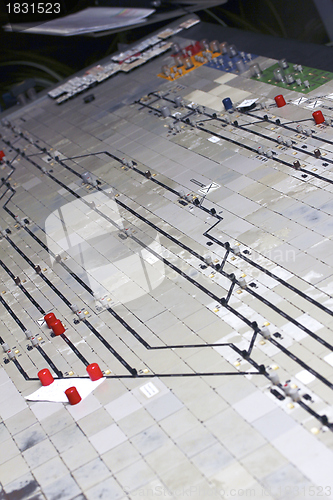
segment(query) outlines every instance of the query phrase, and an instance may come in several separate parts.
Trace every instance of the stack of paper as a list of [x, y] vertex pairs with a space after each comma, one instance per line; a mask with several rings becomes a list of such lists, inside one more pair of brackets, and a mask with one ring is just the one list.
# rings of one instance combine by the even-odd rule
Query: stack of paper
[[4, 27], [6, 31], [24, 31], [28, 33], [67, 36], [77, 35], [119, 28], [141, 23], [151, 14], [155, 11], [154, 9], [134, 8], [91, 7], [83, 10], [82, 11], [36, 25], [27, 23], [25, 24], [8, 24]]

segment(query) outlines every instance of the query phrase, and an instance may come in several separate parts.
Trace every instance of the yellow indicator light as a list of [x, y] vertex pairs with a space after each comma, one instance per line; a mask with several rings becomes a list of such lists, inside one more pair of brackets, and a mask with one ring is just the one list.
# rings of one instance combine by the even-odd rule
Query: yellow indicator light
[[320, 430], [316, 427], [312, 427], [314, 428], [311, 428], [311, 433], [315, 435], [319, 434]]

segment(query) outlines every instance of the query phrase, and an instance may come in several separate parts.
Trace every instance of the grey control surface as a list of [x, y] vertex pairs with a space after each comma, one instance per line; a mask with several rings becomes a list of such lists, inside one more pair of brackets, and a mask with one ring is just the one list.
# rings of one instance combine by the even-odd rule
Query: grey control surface
[[[0, 372], [0, 414], [1, 418], [0, 481], [9, 498], [67, 499], [202, 498], [332, 498], [333, 418], [333, 314], [332, 199], [333, 131], [331, 126], [333, 89], [331, 80], [304, 95], [285, 83], [285, 89], [259, 80], [263, 72], [278, 61], [247, 54], [225, 71], [209, 57], [194, 60], [191, 69], [160, 77], [162, 67], [172, 67], [171, 42], [183, 48], [196, 43], [175, 25], [152, 46], [142, 45], [152, 55], [124, 62], [119, 56], [106, 71], [89, 72], [101, 81], [79, 80], [6, 116], [0, 125], [2, 158], [0, 197], [1, 254], [0, 333], [3, 354]], [[25, 397], [42, 387], [36, 373], [47, 367], [55, 378], [87, 381], [87, 364], [98, 363], [106, 379], [76, 406], [61, 402], [28, 401]], [[43, 318], [52, 311], [66, 328], [62, 335], [53, 335]], [[96, 97], [85, 103], [82, 84]], [[222, 105], [227, 97], [233, 106]]]

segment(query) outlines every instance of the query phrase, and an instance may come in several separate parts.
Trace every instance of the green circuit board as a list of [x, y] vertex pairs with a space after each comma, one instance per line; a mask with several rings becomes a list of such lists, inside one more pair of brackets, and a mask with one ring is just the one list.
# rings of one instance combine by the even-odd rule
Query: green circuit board
[[[294, 64], [288, 63], [290, 67], [282, 71], [284, 71], [286, 75], [292, 74], [295, 80], [295, 82], [291, 84], [276, 81], [274, 74], [274, 70], [280, 68], [279, 64], [277, 63], [266, 69], [265, 69], [260, 77], [253, 77], [253, 79], [279, 87], [284, 89], [288, 89], [307, 94], [324, 84], [333, 79], [333, 73], [326, 71], [303, 66], [301, 71], [294, 70]], [[299, 85], [296, 83], [296, 79], [300, 79], [303, 85]], [[311, 86], [306, 87], [303, 83], [307, 80]]]

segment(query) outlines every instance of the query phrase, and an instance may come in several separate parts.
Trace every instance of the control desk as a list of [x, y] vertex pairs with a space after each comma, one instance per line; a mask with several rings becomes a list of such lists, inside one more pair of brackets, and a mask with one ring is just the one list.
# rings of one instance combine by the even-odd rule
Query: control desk
[[144, 40], [65, 81], [32, 103], [3, 113], [0, 128], [1, 185], [0, 340], [2, 348], [0, 406], [2, 446], [0, 453], [0, 481], [7, 498], [115, 499], [188, 496], [200, 499], [254, 496], [275, 499], [333, 497], [331, 467], [333, 456], [333, 245], [333, 73], [287, 58], [273, 59], [223, 37], [196, 37], [200, 19], [193, 15], [177, 21]]

